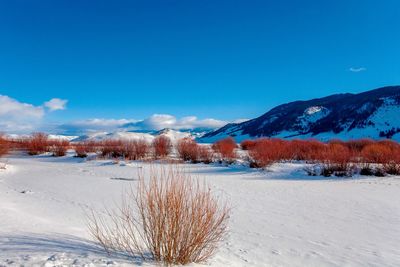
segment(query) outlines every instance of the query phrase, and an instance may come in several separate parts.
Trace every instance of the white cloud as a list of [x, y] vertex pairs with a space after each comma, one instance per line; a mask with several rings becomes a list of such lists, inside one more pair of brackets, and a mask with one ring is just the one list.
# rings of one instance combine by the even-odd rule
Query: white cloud
[[349, 68], [349, 71], [357, 73], [360, 72], [362, 72], [368, 70], [364, 67], [353, 67]]
[[58, 98], [54, 98], [44, 103], [44, 106], [48, 108], [51, 111], [62, 110], [66, 109], [66, 105], [68, 101], [69, 100], [65, 100]]
[[133, 129], [140, 130], [160, 130], [165, 128], [178, 129], [176, 130], [183, 129], [193, 129], [204, 128], [211, 129], [218, 128], [224, 126], [228, 122], [210, 118], [204, 119], [199, 120], [196, 116], [191, 116], [183, 117], [179, 119], [174, 116], [167, 114], [155, 114], [141, 121], [135, 123], [131, 123], [129, 126]]
[[89, 132], [102, 131], [111, 132], [117, 130], [146, 131], [160, 130], [162, 129], [169, 128], [178, 130], [187, 129], [213, 129], [221, 127], [227, 124], [228, 122], [211, 118], [203, 119], [199, 119], [194, 116], [190, 116], [179, 118], [179, 119], [172, 115], [166, 114], [154, 114], [148, 118], [141, 120], [117, 119], [91, 119], [75, 121], [58, 126], [64, 133], [73, 134], [81, 134]]
[[34, 130], [37, 125], [45, 114], [43, 107], [39, 106], [35, 106], [31, 104], [23, 103], [16, 100], [7, 96], [0, 95], [0, 131], [9, 132], [17, 132], [30, 131]]
[[112, 131], [122, 127], [127, 124], [136, 122], [135, 120], [119, 119], [104, 119], [94, 118], [96, 119], [79, 120], [64, 124], [59, 126], [62, 130], [68, 132], [82, 134], [80, 133], [99, 131]]
[[[56, 98], [50, 99], [52, 100], [46, 102], [41, 105], [36, 106], [28, 103], [24, 103], [5, 95], [0, 95], [0, 132], [15, 133], [27, 133], [38, 130], [42, 126], [43, 119], [46, 115], [47, 110], [51, 111], [56, 110], [65, 109], [65, 105], [67, 101]], [[45, 109], [46, 106], [49, 109]]]

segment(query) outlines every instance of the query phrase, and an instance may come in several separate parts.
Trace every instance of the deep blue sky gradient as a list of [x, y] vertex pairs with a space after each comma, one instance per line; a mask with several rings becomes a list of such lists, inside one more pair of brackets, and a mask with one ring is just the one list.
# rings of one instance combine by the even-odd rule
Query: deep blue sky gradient
[[[68, 110], [52, 113], [52, 119], [67, 120], [98, 117], [109, 118], [143, 118], [155, 113], [166, 113], [178, 116], [195, 115], [201, 118], [210, 117], [221, 119], [250, 118], [260, 115], [276, 105], [295, 100], [313, 98], [341, 92], [358, 92], [386, 85], [400, 84], [400, 1], [322, 1], [318, 0], [278, 1], [232, 1], [202, 0], [162, 1], [146, 0], [140, 1], [64, 0], [0, 0], [0, 93], [28, 103], [38, 105], [53, 97], [68, 99]], [[350, 67], [365, 67], [365, 72], [350, 72]]]

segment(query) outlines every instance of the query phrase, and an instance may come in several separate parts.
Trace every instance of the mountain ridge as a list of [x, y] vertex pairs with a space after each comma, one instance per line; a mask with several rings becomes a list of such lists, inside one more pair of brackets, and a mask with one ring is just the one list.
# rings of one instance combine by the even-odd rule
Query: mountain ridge
[[228, 136], [234, 137], [238, 141], [250, 138], [268, 137], [293, 138], [306, 138], [329, 139], [338, 138], [342, 139], [361, 138], [372, 138], [376, 139], [386, 137], [400, 139], [399, 132], [400, 134], [400, 86], [387, 86], [355, 94], [350, 93], [336, 94], [309, 100], [300, 100], [291, 102], [276, 106], [257, 118], [241, 123], [234, 123], [228, 124], [212, 132], [206, 134], [199, 140], [208, 142]]

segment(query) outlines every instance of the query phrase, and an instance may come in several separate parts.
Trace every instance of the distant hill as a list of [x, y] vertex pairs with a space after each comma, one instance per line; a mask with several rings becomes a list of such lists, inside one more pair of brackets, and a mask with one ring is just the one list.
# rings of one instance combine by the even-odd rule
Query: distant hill
[[400, 140], [400, 86], [388, 86], [357, 94], [337, 94], [321, 98], [304, 101], [297, 101], [277, 106], [261, 116], [257, 118], [244, 122], [235, 124], [229, 124], [215, 131], [206, 134], [199, 140], [205, 142], [211, 142], [228, 136], [232, 136], [238, 141], [251, 138], [266, 137], [275, 137], [291, 139], [296, 138], [316, 138], [321, 140], [325, 140], [337, 138], [342, 139], [365, 138], [371, 138], [375, 139], [384, 138], [391, 138], [396, 140]]

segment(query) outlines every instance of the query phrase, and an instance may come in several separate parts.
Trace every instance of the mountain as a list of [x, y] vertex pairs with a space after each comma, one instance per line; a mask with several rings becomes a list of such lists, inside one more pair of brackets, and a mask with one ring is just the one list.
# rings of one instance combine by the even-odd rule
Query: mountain
[[150, 143], [156, 137], [161, 135], [170, 138], [172, 142], [177, 142], [177, 140], [188, 137], [196, 137], [188, 132], [184, 132], [171, 129], [162, 129], [164, 130], [149, 132], [137, 132], [125, 131], [103, 132], [97, 132], [84, 135], [78, 137], [72, 140], [76, 142], [79, 141], [93, 140], [98, 141], [109, 139], [134, 140], [144, 140]]
[[357, 94], [337, 94], [321, 98], [304, 101], [297, 101], [277, 106], [261, 116], [257, 118], [241, 123], [233, 124], [229, 124], [215, 131], [206, 134], [199, 140], [203, 142], [211, 142], [228, 136], [232, 136], [238, 141], [254, 138], [263, 137], [275, 137], [291, 139], [296, 138], [314, 138], [322, 140], [327, 140], [335, 138], [343, 139], [364, 138], [371, 138], [375, 139], [384, 138], [392, 138], [396, 140], [400, 140], [400, 86], [388, 86]]

